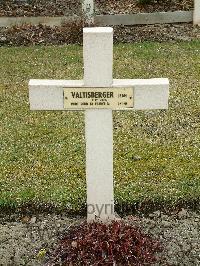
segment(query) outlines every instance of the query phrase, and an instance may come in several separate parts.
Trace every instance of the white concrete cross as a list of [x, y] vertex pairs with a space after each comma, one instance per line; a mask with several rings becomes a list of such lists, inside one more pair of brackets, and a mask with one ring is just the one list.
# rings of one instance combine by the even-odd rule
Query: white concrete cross
[[[83, 35], [84, 74], [84, 80], [30, 80], [29, 85], [30, 110], [66, 110], [71, 109], [76, 110], [85, 109], [86, 158], [87, 205], [88, 210], [87, 215], [88, 221], [92, 221], [98, 217], [102, 221], [115, 219], [114, 210], [113, 173], [113, 130], [112, 109], [138, 110], [155, 109], [168, 109], [169, 80], [165, 78], [151, 79], [113, 79], [112, 75], [113, 59], [113, 29], [109, 27], [99, 27], [95, 28], [83, 28]], [[130, 106], [127, 107], [127, 101]], [[111, 102], [115, 98], [114, 103]]]

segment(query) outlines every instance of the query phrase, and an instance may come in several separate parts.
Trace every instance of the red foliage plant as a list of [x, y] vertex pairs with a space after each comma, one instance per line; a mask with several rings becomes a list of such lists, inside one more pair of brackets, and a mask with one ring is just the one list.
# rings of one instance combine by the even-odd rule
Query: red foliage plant
[[162, 250], [160, 244], [157, 240], [153, 240], [149, 235], [142, 233], [140, 229], [126, 223], [117, 221], [115, 221], [109, 224], [105, 224], [97, 222], [89, 223], [85, 222], [78, 226], [71, 228], [60, 242], [52, 257], [51, 261], [46, 265], [51, 266], [61, 265], [63, 266], [86, 265], [94, 266], [133, 265], [149, 265], [157, 261], [155, 253]]

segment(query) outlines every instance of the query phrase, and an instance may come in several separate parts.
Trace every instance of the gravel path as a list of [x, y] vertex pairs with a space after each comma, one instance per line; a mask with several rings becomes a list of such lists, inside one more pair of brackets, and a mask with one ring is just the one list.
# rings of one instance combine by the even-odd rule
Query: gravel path
[[[0, 265], [5, 266], [17, 266], [19, 265], [34, 266], [44, 265], [45, 260], [48, 256], [48, 251], [55, 247], [58, 237], [62, 237], [64, 231], [65, 231], [72, 225], [80, 223], [84, 219], [79, 217], [71, 218], [68, 217], [64, 214], [60, 215], [40, 214], [40, 215], [29, 217], [21, 217], [16, 215], [0, 217]], [[158, 256], [162, 258], [162, 262], [155, 265], [179, 265], [196, 266], [200, 265], [200, 213], [183, 209], [175, 214], [167, 215], [159, 211], [154, 212], [149, 215], [144, 217], [132, 216], [128, 216], [124, 218], [128, 223], [140, 226], [144, 232], [151, 234], [154, 238], [159, 238], [164, 247], [164, 251]]]

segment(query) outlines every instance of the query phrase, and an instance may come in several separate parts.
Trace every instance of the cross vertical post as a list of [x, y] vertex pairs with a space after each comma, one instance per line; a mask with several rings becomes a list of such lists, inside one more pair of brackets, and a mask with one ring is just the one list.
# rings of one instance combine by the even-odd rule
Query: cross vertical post
[[94, 23], [94, 0], [82, 0], [82, 9], [83, 15], [85, 19], [85, 22], [89, 25]]
[[[86, 147], [86, 162], [87, 196], [87, 203], [88, 221], [94, 220], [96, 216], [102, 220], [113, 219], [114, 213], [114, 203], [113, 180], [113, 142], [112, 109], [107, 109], [99, 110], [97, 109], [85, 110], [85, 125]], [[84, 67], [84, 86], [89, 87], [110, 87], [113, 82], [112, 74], [113, 62], [113, 29], [108, 27], [106, 28], [101, 27], [99, 28], [85, 28], [83, 31], [83, 45]]]

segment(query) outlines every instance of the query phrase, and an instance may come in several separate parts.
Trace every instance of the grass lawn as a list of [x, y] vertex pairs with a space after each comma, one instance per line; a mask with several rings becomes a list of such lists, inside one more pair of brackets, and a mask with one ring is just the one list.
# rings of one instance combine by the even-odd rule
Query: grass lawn
[[[200, 197], [200, 75], [200, 41], [192, 42], [164, 43], [119, 44], [114, 46], [114, 78], [144, 78], [167, 77], [170, 81], [170, 89], [169, 110], [151, 111], [114, 111], [114, 167], [115, 199], [118, 206], [133, 206], [138, 203], [149, 202], [157, 204], [168, 204], [172, 206], [183, 201], [190, 202], [197, 201]], [[75, 45], [70, 46], [28, 47], [0, 47], [0, 54], [0, 198], [0, 208], [16, 207], [28, 204], [46, 204], [73, 211], [81, 211], [86, 203], [84, 124], [84, 112], [50, 112], [30, 111], [28, 99], [28, 80], [32, 78], [65, 79], [81, 79], [83, 75], [83, 68], [82, 47]]]

